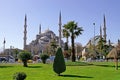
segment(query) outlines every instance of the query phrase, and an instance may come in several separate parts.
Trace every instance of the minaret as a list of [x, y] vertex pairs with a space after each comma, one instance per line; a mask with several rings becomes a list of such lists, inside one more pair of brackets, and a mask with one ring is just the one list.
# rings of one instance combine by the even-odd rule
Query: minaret
[[61, 47], [61, 28], [62, 24], [61, 17], [61, 12], [60, 10], [59, 17], [59, 47]]
[[6, 41], [4, 37], [3, 46], [3, 50], [5, 55], [5, 45]]
[[104, 16], [104, 26], [103, 27], [104, 35], [103, 36], [106, 44], [106, 36], [107, 38], [106, 29], [106, 23], [105, 14]]
[[110, 47], [111, 43], [110, 38], [108, 42], [110, 43], [108, 43]]
[[39, 36], [41, 33], [41, 23], [39, 26]]
[[102, 27], [100, 25], [100, 37], [102, 40]]
[[24, 39], [23, 37], [24, 41], [24, 47], [23, 45], [24, 49], [25, 50], [26, 50], [26, 46], [27, 34], [27, 16], [25, 14], [24, 26]]
[[118, 38], [118, 45], [120, 45], [120, 40]]

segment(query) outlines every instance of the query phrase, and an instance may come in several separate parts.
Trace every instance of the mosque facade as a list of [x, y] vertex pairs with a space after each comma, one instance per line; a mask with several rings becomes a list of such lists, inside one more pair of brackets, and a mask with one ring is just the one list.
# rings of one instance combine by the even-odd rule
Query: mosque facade
[[34, 55], [37, 55], [41, 53], [43, 53], [43, 50], [44, 52], [49, 44], [50, 46], [50, 44], [54, 39], [55, 44], [59, 47], [63, 48], [64, 46], [64, 42], [65, 41], [61, 40], [61, 31], [62, 33], [61, 28], [62, 24], [61, 17], [61, 13], [60, 11], [59, 17], [59, 21], [58, 26], [59, 24], [59, 31], [58, 29], [59, 33], [59, 36], [56, 35], [52, 30], [48, 29], [43, 32], [41, 32], [41, 24], [39, 27], [39, 32], [36, 36], [36, 39], [32, 40], [28, 45], [27, 42], [27, 17], [25, 14], [24, 27], [24, 34], [23, 41], [24, 39], [23, 43], [24, 41], [23, 46], [23, 50], [26, 50], [31, 52], [33, 56]]
[[[31, 41], [27, 46], [27, 50], [31, 52], [33, 55], [37, 55], [41, 53], [43, 53], [43, 51], [47, 50], [45, 49], [49, 47], [46, 46], [50, 45], [50, 44], [52, 41], [54, 39], [56, 43], [56, 45], [59, 45], [59, 37], [57, 36], [56, 35], [54, 32], [48, 29], [46, 30], [45, 31], [45, 32], [37, 34], [36, 37], [36, 39]], [[64, 45], [64, 43], [62, 39], [61, 42], [62, 48]]]

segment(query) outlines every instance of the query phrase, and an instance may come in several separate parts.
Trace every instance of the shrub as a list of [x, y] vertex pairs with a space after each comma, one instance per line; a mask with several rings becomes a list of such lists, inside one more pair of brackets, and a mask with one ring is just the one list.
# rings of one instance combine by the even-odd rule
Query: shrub
[[32, 58], [32, 57], [31, 53], [26, 51], [21, 51], [23, 52], [20, 52], [18, 56], [23, 63], [23, 66], [26, 67], [28, 66], [27, 63], [28, 60]]
[[43, 63], [45, 64], [47, 59], [50, 57], [46, 54], [41, 54], [40, 57]]
[[53, 65], [53, 69], [55, 73], [57, 73], [60, 77], [60, 74], [66, 70], [66, 67], [63, 55], [62, 50], [61, 48], [58, 48], [56, 54]]
[[26, 73], [22, 72], [16, 72], [15, 74], [14, 72], [13, 79], [14, 80], [23, 80], [27, 77]]

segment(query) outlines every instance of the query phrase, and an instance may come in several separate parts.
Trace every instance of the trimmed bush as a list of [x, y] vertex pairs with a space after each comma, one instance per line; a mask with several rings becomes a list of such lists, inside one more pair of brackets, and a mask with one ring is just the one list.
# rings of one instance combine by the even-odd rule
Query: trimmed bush
[[55, 73], [57, 73], [60, 77], [60, 74], [66, 70], [66, 68], [65, 61], [63, 56], [62, 49], [60, 48], [58, 48], [56, 54], [53, 65], [53, 69]]
[[13, 79], [14, 80], [23, 80], [27, 77], [26, 73], [22, 72], [16, 72], [15, 74], [14, 72]]
[[32, 57], [31, 53], [26, 51], [21, 51], [23, 52], [20, 52], [18, 56], [23, 63], [24, 68], [25, 67], [28, 67], [27, 62], [27, 61], [31, 59]]
[[45, 64], [47, 59], [50, 57], [46, 54], [41, 54], [40, 57], [43, 63]]

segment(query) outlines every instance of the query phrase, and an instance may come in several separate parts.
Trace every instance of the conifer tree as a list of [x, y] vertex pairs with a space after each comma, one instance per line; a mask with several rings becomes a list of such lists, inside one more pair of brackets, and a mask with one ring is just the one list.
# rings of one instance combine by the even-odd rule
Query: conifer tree
[[53, 69], [55, 73], [57, 73], [60, 77], [60, 74], [66, 70], [66, 67], [63, 55], [62, 50], [61, 48], [58, 48], [56, 54], [53, 65]]

